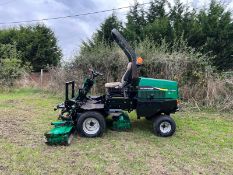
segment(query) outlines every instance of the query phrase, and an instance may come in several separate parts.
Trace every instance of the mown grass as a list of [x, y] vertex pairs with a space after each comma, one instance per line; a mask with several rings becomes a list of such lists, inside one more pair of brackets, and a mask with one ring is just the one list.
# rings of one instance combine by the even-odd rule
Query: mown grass
[[0, 174], [233, 174], [233, 115], [229, 113], [220, 114], [212, 112], [179, 112], [173, 116], [177, 124], [177, 131], [174, 136], [167, 138], [155, 137], [152, 132], [151, 123], [143, 119], [137, 121], [135, 113], [131, 113], [133, 127], [131, 131], [127, 132], [115, 132], [108, 129], [103, 137], [92, 139], [82, 138], [77, 136], [69, 147], [61, 146], [48, 146], [43, 143], [43, 133], [50, 129], [50, 123], [56, 119], [57, 112], [53, 112], [53, 106], [63, 100], [40, 90], [32, 89], [21, 89], [6, 93], [0, 93], [0, 110], [1, 114], [0, 121]]

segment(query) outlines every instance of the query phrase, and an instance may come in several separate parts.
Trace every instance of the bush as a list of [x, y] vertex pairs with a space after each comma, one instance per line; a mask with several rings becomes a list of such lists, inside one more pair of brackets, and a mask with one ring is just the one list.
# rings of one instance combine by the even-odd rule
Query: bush
[[23, 72], [30, 68], [28, 67], [30, 66], [26, 65], [22, 66], [22, 62], [20, 58], [20, 54], [21, 53], [17, 52], [15, 45], [8, 44], [4, 45], [1, 44], [0, 47], [0, 56], [1, 54], [0, 61], [0, 81], [1, 87], [12, 87], [14, 84], [15, 80], [21, 76]]
[[123, 74], [126, 69], [127, 64], [128, 60], [127, 58], [122, 51], [115, 45], [111, 47], [102, 43], [99, 43], [99, 44], [94, 47], [93, 47], [88, 50], [81, 51], [80, 54], [75, 56], [75, 60], [72, 65], [72, 69], [81, 71], [84, 75], [87, 73], [90, 68], [97, 70], [103, 73], [104, 75], [105, 76], [99, 78], [96, 85], [96, 91], [97, 93], [102, 92], [104, 92], [104, 83], [107, 82], [111, 82], [120, 81]]
[[[140, 71], [142, 76], [157, 78], [170, 79], [178, 81], [181, 87], [185, 85], [200, 84], [201, 86], [203, 81], [208, 71], [208, 74], [212, 73], [213, 69], [209, 66], [208, 57], [197, 52], [193, 49], [189, 48], [184, 41], [177, 41], [178, 44], [174, 45], [172, 49], [169, 49], [169, 45], [164, 42], [159, 46], [147, 39], [139, 44], [136, 48], [137, 53], [144, 58], [144, 65]], [[110, 47], [103, 44], [104, 43], [98, 43], [100, 44], [92, 48], [87, 51], [81, 51], [80, 55], [77, 56], [73, 65], [74, 68], [86, 72], [88, 68], [92, 67], [104, 73], [105, 74], [104, 81], [107, 82], [116, 81], [120, 81], [123, 74], [126, 68], [128, 60], [120, 48], [117, 46]]]

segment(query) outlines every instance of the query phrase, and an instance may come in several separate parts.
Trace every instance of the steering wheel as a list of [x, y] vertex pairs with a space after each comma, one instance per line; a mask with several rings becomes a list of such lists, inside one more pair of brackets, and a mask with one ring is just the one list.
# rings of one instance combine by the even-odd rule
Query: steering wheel
[[97, 71], [96, 71], [93, 69], [89, 69], [89, 71], [90, 71], [93, 78], [97, 77], [98, 76], [103, 76], [103, 73], [101, 73]]

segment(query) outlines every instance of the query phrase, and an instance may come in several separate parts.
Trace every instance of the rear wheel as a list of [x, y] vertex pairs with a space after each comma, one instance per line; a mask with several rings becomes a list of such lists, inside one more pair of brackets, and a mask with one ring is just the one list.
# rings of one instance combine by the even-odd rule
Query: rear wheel
[[102, 136], [103, 132], [105, 131], [106, 125], [105, 120], [102, 114], [99, 113], [94, 111], [89, 111], [84, 113], [78, 118], [77, 125], [77, 129], [79, 133], [83, 136], [88, 137], [95, 137]]
[[170, 116], [166, 115], [161, 115], [157, 117], [156, 117], [153, 122], [153, 128], [154, 134], [158, 135], [159, 136], [165, 137], [172, 136], [174, 133], [176, 129], [176, 125], [175, 122]]

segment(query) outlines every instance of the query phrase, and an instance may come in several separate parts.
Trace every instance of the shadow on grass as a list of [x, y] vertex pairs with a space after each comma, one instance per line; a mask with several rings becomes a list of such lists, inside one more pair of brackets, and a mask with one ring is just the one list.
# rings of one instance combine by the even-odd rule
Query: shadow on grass
[[[135, 133], [140, 134], [142, 133], [143, 135], [145, 134], [149, 135], [147, 134], [153, 134], [152, 129], [153, 129], [152, 126], [152, 121], [147, 120], [143, 118], [139, 119], [131, 119], [132, 126], [133, 127], [129, 130], [126, 131], [133, 132], [137, 132]], [[112, 122], [114, 122], [110, 119], [107, 119], [106, 122], [107, 126], [107, 130], [112, 130]]]
[[133, 130], [147, 132], [147, 133], [151, 133], [152, 131], [152, 121], [147, 120], [143, 118], [141, 119], [133, 120], [132, 122], [132, 126]]

